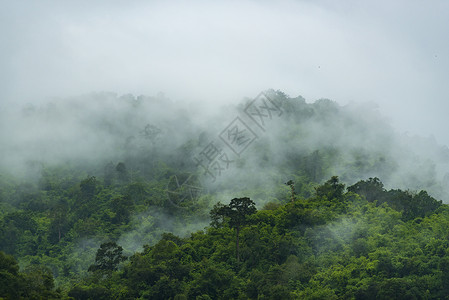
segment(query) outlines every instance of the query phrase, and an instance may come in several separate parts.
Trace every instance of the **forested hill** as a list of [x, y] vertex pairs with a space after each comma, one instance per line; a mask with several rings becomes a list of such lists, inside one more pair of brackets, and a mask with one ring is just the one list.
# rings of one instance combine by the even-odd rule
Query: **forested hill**
[[449, 150], [429, 138], [410, 137], [395, 132], [373, 107], [353, 105], [343, 107], [325, 98], [308, 104], [302, 97], [290, 98], [281, 92], [270, 90], [254, 98], [244, 99], [240, 105], [211, 110], [200, 106], [184, 106], [162, 96], [150, 97], [103, 93], [53, 101], [40, 106], [27, 105], [21, 111], [0, 112], [0, 136], [2, 140], [0, 162], [0, 296], [10, 299], [72, 298], [79, 299], [247, 299], [305, 299], [372, 298], [391, 299], [394, 293], [405, 298], [441, 298], [448, 294], [447, 226], [449, 219], [447, 196]]
[[[19, 111], [0, 111], [0, 137], [3, 142], [1, 146], [0, 169], [2, 174], [30, 181], [43, 179], [50, 169], [70, 169], [70, 173], [110, 178], [112, 170], [121, 162], [137, 177], [153, 179], [162, 163], [175, 173], [201, 173], [202, 186], [213, 192], [235, 191], [243, 189], [242, 181], [246, 187], [270, 185], [276, 186], [296, 176], [308, 181], [321, 183], [332, 175], [338, 174], [343, 182], [351, 183], [371, 177], [380, 177], [387, 187], [416, 190], [425, 189], [438, 198], [445, 199], [448, 194], [447, 188], [449, 180], [449, 149], [436, 143], [432, 138], [424, 138], [397, 133], [372, 105], [350, 104], [343, 107], [330, 100], [321, 99], [309, 104], [301, 97], [291, 98], [281, 92], [269, 90], [265, 92], [269, 100], [262, 97], [244, 99], [239, 105], [215, 106], [208, 104], [189, 105], [171, 100], [162, 95], [155, 97], [124, 95], [120, 97], [112, 93], [98, 93], [66, 99], [56, 99], [40, 105], [26, 105]], [[219, 175], [216, 167], [209, 174], [197, 164], [210, 143], [221, 150]], [[250, 132], [239, 140], [241, 147], [229, 147], [230, 139], [224, 134], [234, 130]]]
[[[129, 228], [126, 212], [138, 206], [133, 203], [114, 209], [122, 201], [116, 200], [101, 204], [103, 212], [93, 214], [87, 219], [91, 224], [73, 226], [69, 234], [64, 232], [68, 222], [54, 220], [45, 242], [45, 219], [51, 219], [52, 210], [45, 214], [26, 209], [5, 215], [2, 223], [24, 236], [17, 244], [16, 255], [28, 258], [28, 265], [20, 271], [13, 257], [0, 252], [1, 295], [8, 298], [45, 299], [71, 298], [78, 299], [347, 299], [442, 299], [449, 293], [449, 264], [448, 241], [449, 207], [424, 192], [412, 193], [400, 190], [386, 190], [377, 178], [361, 181], [347, 188], [335, 176], [316, 188], [314, 195], [306, 199], [294, 195], [289, 199], [279, 199], [286, 204], [270, 202], [258, 211], [250, 198], [235, 198], [224, 204], [218, 203], [210, 211], [211, 225], [184, 238], [165, 232], [155, 244], [128, 256], [117, 240], [117, 233]], [[85, 274], [75, 272], [85, 261], [66, 249], [82, 235], [91, 235], [101, 230], [104, 238], [109, 237], [99, 247]], [[52, 276], [66, 277], [67, 281], [55, 289]], [[58, 240], [58, 229], [63, 229], [63, 238]], [[26, 256], [33, 251], [35, 256]], [[106, 221], [105, 213], [111, 217]], [[176, 213], [167, 217], [175, 218]]]

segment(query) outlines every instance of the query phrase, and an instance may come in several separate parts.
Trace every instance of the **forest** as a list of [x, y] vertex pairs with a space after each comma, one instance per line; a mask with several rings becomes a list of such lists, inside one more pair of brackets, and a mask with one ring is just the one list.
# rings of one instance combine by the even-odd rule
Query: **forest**
[[210, 111], [203, 107], [186, 106], [160, 95], [154, 97], [97, 93], [65, 99], [55, 99], [39, 106], [29, 105], [0, 114], [0, 138], [5, 141], [0, 150], [0, 297], [6, 299], [445, 299], [449, 293], [449, 172], [449, 149], [428, 138], [404, 135], [395, 131], [373, 106], [357, 104], [342, 106], [326, 98], [310, 103], [300, 96], [293, 98], [280, 91], [268, 90], [253, 98], [245, 98], [240, 103]]

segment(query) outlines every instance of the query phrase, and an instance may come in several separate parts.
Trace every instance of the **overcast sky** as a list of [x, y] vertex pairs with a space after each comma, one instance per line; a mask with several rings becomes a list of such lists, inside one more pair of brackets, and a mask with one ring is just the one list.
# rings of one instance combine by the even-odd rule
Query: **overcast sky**
[[8, 105], [37, 102], [49, 97], [65, 97], [100, 91], [153, 95], [162, 92], [173, 100], [196, 100], [211, 103], [236, 102], [245, 97], [254, 97], [261, 91], [270, 88], [281, 90], [291, 96], [303, 95], [309, 103], [320, 98], [329, 98], [343, 105], [354, 101], [378, 103], [380, 110], [399, 131], [426, 136], [434, 135], [439, 143], [449, 145], [449, 30], [449, 1], [415, 1], [411, 0], [373, 1], [189, 1], [1, 1], [0, 18], [0, 110]]

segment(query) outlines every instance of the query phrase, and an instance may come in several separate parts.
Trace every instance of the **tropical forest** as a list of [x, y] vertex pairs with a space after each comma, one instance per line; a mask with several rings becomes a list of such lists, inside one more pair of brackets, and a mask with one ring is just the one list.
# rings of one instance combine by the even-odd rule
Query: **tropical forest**
[[449, 149], [432, 139], [398, 133], [373, 105], [354, 103], [343, 106], [329, 99], [308, 100], [271, 89], [243, 99], [236, 105], [222, 105], [214, 109], [173, 100], [162, 94], [149, 96], [100, 92], [60, 99], [56, 98], [40, 104], [25, 104], [0, 113], [0, 299], [336, 299], [447, 299], [449, 292], [449, 204]]

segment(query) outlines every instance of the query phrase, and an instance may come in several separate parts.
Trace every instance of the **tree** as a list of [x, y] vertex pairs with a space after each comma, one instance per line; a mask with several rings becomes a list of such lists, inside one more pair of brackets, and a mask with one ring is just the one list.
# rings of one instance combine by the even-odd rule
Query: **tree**
[[123, 162], [119, 162], [116, 167], [116, 170], [118, 174], [118, 179], [123, 183], [128, 181], [129, 177], [128, 171], [126, 166]]
[[303, 157], [302, 165], [301, 166], [304, 170], [306, 174], [312, 181], [317, 182], [321, 180], [324, 174], [323, 165], [323, 156], [320, 152], [319, 150], [315, 150], [310, 154], [306, 156]]
[[226, 212], [225, 214], [226, 209], [226, 206], [219, 202], [217, 203], [216, 203], [210, 212], [210, 215], [211, 221], [210, 225], [215, 228], [220, 228], [218, 227], [222, 226], [225, 221]]
[[60, 199], [54, 206], [51, 211], [51, 216], [53, 219], [50, 227], [49, 240], [52, 244], [54, 244], [61, 241], [62, 236], [69, 230], [68, 217], [67, 219], [68, 211], [69, 207], [67, 201], [64, 199]]
[[133, 208], [133, 204], [131, 198], [128, 196], [120, 196], [122, 197], [117, 197], [112, 200], [111, 203], [111, 209], [115, 214], [115, 218], [114, 216], [113, 222], [117, 224], [122, 223], [128, 223], [130, 219], [131, 212]]
[[146, 139], [150, 140], [153, 143], [151, 144], [155, 144], [158, 138], [162, 131], [161, 129], [160, 129], [156, 126], [151, 124], [147, 124], [144, 129], [144, 130], [141, 131], [141, 135]]
[[114, 170], [114, 166], [112, 162], [109, 162], [104, 168], [104, 184], [105, 186], [109, 186], [113, 183], [115, 176]]
[[0, 249], [8, 253], [15, 255], [24, 254], [22, 253], [33, 254], [37, 246], [32, 238], [36, 233], [37, 224], [33, 217], [33, 214], [29, 211], [16, 211], [6, 214], [3, 218], [3, 222], [0, 221]]
[[328, 200], [337, 199], [341, 199], [344, 191], [345, 185], [340, 183], [339, 182], [338, 176], [332, 176], [331, 178], [322, 185], [317, 187], [316, 190], [316, 195], [320, 197], [327, 197]]
[[15, 299], [19, 298], [19, 293], [20, 279], [18, 275], [19, 268], [13, 256], [5, 254], [4, 252], [0, 251], [0, 297], [6, 297], [6, 299]]
[[80, 219], [85, 219], [92, 215], [97, 209], [98, 201], [93, 201], [98, 191], [98, 186], [99, 182], [97, 180], [95, 176], [90, 176], [80, 182], [80, 192], [77, 205], [75, 209], [76, 213], [76, 217]]
[[254, 214], [257, 210], [254, 202], [247, 197], [242, 198], [236, 198], [232, 199], [229, 205], [224, 205], [218, 202], [211, 211], [210, 213], [212, 221], [211, 223], [214, 227], [226, 221], [227, 221], [230, 227], [235, 229], [236, 233], [236, 252], [237, 262], [241, 261], [240, 260], [239, 247], [239, 234], [241, 228], [249, 223], [247, 216]]
[[382, 201], [385, 195], [385, 191], [383, 183], [376, 177], [370, 178], [366, 181], [362, 180], [353, 185], [348, 187], [348, 191], [358, 194], [365, 197], [367, 201], [372, 202], [376, 200]]
[[290, 180], [286, 183], [285, 184], [289, 186], [291, 190], [291, 202], [294, 202], [295, 196], [295, 189], [293, 180]]
[[25, 269], [22, 275], [24, 279], [24, 297], [27, 299], [60, 299], [60, 296], [58, 292], [54, 290], [54, 282], [53, 275], [50, 269], [44, 266], [38, 265], [28, 265]]
[[96, 190], [97, 183], [98, 183], [95, 176], [91, 176], [81, 181], [80, 186], [81, 194], [84, 199], [83, 199], [85, 202], [86, 198], [89, 202], [94, 197]]
[[97, 251], [96, 256], [95, 263], [89, 267], [88, 271], [94, 272], [97, 271], [104, 271], [108, 272], [117, 270], [119, 264], [128, 258], [122, 254], [123, 248], [119, 246], [114, 242], [106, 242], [108, 243], [103, 243]]

